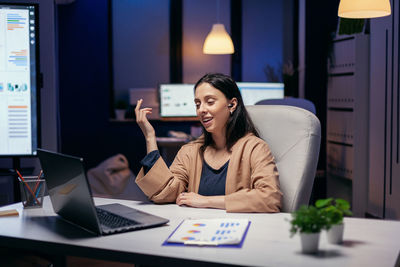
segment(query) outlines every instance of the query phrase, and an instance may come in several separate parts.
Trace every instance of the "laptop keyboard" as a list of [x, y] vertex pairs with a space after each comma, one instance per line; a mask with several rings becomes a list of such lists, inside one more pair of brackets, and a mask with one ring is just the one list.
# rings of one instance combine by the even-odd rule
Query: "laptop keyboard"
[[98, 217], [101, 224], [109, 228], [113, 229], [127, 227], [137, 225], [138, 223], [136, 222], [120, 216], [109, 212], [99, 208], [96, 208], [97, 214]]

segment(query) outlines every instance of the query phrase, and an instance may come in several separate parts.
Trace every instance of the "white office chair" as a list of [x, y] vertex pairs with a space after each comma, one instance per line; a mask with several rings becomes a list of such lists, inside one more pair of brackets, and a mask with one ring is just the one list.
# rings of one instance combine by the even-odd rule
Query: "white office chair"
[[303, 98], [285, 97], [286, 98], [278, 99], [270, 99], [262, 100], [256, 103], [255, 105], [286, 105], [299, 107], [307, 110], [313, 113], [314, 114], [316, 114], [316, 108], [314, 104], [309, 100]]
[[278, 105], [257, 105], [245, 107], [259, 132], [261, 138], [267, 142], [275, 159], [279, 173], [280, 186], [283, 193], [283, 212], [291, 212], [296, 210], [303, 204], [307, 205], [309, 201], [312, 189], [318, 160], [321, 138], [321, 132], [320, 123], [317, 117], [309, 111], [298, 107]]

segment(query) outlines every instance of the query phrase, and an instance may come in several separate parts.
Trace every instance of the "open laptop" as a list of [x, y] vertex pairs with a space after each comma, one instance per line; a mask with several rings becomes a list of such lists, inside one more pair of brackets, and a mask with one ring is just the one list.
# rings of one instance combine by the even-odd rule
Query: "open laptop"
[[75, 157], [49, 151], [38, 149], [37, 152], [43, 169], [47, 187], [54, 211], [65, 220], [84, 229], [99, 235], [105, 235], [135, 230], [163, 225], [169, 221], [169, 220], [140, 211], [117, 203], [98, 206], [95, 206], [93, 200], [89, 184], [86, 176], [82, 158]]

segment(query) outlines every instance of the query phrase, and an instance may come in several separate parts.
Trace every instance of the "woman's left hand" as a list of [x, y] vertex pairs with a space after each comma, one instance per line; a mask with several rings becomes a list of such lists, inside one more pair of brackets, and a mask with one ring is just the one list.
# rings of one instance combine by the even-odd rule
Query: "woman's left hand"
[[179, 195], [176, 200], [176, 204], [181, 205], [185, 205], [193, 207], [202, 208], [206, 208], [208, 204], [208, 198], [206, 197], [193, 192], [184, 192], [180, 194]]

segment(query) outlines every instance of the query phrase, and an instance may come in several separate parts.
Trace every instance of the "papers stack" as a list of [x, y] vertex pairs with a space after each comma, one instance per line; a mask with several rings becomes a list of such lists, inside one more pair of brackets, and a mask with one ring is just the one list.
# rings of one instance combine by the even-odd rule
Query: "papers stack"
[[233, 245], [240, 244], [250, 223], [248, 219], [236, 219], [225, 218], [221, 219], [194, 219], [184, 220], [167, 240], [168, 243], [182, 243], [186, 245]]

